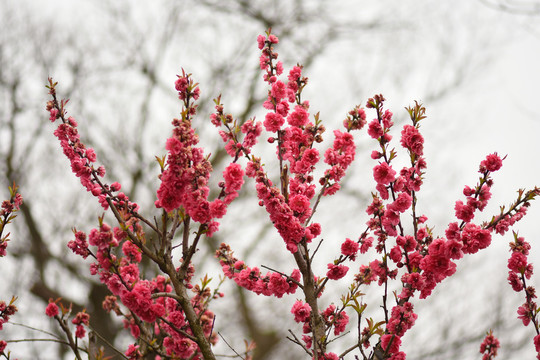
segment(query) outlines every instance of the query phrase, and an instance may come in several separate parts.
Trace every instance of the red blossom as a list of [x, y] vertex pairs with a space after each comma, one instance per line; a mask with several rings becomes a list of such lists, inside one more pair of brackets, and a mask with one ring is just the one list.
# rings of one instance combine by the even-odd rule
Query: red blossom
[[373, 174], [374, 178], [377, 183], [382, 185], [386, 185], [393, 181], [394, 181], [396, 173], [388, 163], [384, 162], [383, 163], [376, 165], [373, 169]]
[[493, 172], [499, 170], [502, 166], [502, 159], [498, 156], [497, 152], [492, 154], [488, 155], [485, 160], [482, 161], [480, 165], [480, 172], [484, 172], [486, 171]]
[[399, 336], [397, 336], [394, 334], [386, 334], [381, 337], [381, 346], [383, 350], [389, 354], [394, 354], [398, 352], [401, 344], [401, 340]]
[[294, 304], [291, 310], [291, 312], [294, 316], [295, 321], [299, 323], [306, 322], [310, 319], [311, 309], [310, 305], [299, 300], [297, 300]]
[[413, 126], [407, 124], [403, 128], [401, 135], [401, 145], [406, 148], [414, 154], [419, 156], [423, 155], [423, 146], [424, 140], [418, 129]]
[[46, 315], [50, 317], [54, 317], [58, 315], [59, 313], [59, 309], [55, 302], [49, 302], [45, 310]]
[[348, 271], [349, 267], [342, 265], [337, 265], [329, 263], [327, 266], [329, 270], [327, 271], [326, 276], [330, 279], [334, 280], [338, 280], [344, 277]]
[[352, 240], [347, 238], [342, 244], [341, 247], [341, 253], [345, 256], [349, 256], [351, 260], [354, 260], [359, 249], [359, 244], [356, 242]]
[[540, 353], [540, 335], [536, 335], [533, 340], [533, 341], [535, 348], [536, 351], [539, 355]]

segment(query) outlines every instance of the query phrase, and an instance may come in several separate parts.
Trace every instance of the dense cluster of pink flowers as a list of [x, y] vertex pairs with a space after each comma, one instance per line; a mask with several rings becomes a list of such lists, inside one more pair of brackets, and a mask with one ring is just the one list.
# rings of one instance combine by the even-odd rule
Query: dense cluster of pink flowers
[[[183, 72], [176, 82], [176, 88], [179, 94], [179, 98], [184, 101], [184, 109], [182, 113], [182, 118], [173, 120], [173, 136], [166, 141], [166, 148], [168, 152], [166, 166], [161, 175], [161, 184], [157, 192], [156, 206], [170, 212], [181, 207], [193, 220], [206, 226], [207, 230], [206, 234], [210, 236], [218, 229], [219, 223], [215, 220], [223, 217], [226, 213], [227, 207], [237, 196], [244, 182], [243, 178], [244, 172], [240, 165], [233, 162], [226, 167], [223, 173], [224, 181], [220, 184], [222, 190], [218, 198], [211, 201], [207, 200], [210, 192], [208, 183], [212, 169], [211, 163], [205, 155], [203, 149], [195, 146], [198, 142], [198, 137], [191, 125], [191, 119], [196, 113], [197, 106], [193, 104], [192, 100], [197, 100], [200, 92], [199, 87], [190, 79], [190, 75]], [[246, 136], [244, 146], [239, 148], [247, 153], [256, 141], [256, 136], [262, 130], [257, 125], [247, 122], [242, 128]], [[215, 114], [211, 121], [219, 124], [219, 119]], [[219, 103], [217, 107], [219, 112]]]
[[510, 247], [511, 255], [508, 261], [508, 268], [509, 270], [508, 281], [514, 291], [519, 292], [523, 291], [525, 294], [525, 303], [518, 308], [518, 318], [523, 322], [524, 327], [532, 323], [537, 334], [534, 338], [534, 345], [538, 353], [537, 358], [540, 359], [540, 311], [535, 300], [537, 297], [535, 288], [527, 285], [527, 280], [531, 279], [533, 272], [533, 266], [528, 260], [529, 251], [531, 247], [529, 243], [525, 241], [523, 237], [519, 237], [517, 233], [514, 233], [514, 241], [510, 243]]
[[6, 304], [5, 301], [0, 301], [0, 330], [4, 329], [3, 328], [3, 325], [9, 321], [10, 317], [16, 313], [17, 309], [17, 307], [13, 304], [15, 300], [15, 298], [8, 304]]
[[[100, 219], [100, 226], [87, 234], [74, 228], [74, 240], [68, 241], [68, 248], [83, 258], [91, 257], [96, 261], [90, 264], [90, 274], [99, 276], [100, 281], [107, 286], [113, 295], [104, 301], [104, 308], [124, 318], [124, 323], [135, 339], [145, 338], [149, 342], [159, 335], [160, 342], [152, 347], [157, 359], [163, 356], [199, 359], [200, 351], [194, 339], [193, 331], [175, 297], [173, 288], [166, 277], [159, 275], [151, 279], [144, 279], [139, 268], [144, 253], [149, 256], [149, 250], [144, 247], [145, 237], [137, 205], [130, 202], [127, 196], [119, 191], [121, 187], [118, 183], [107, 185], [98, 178], [106, 174], [103, 167], [95, 169], [93, 164], [96, 160], [95, 153], [80, 141], [75, 120], [71, 117], [64, 119], [66, 101], [57, 102], [54, 84], [50, 80], [50, 92], [53, 97], [47, 107], [51, 114], [51, 122], [59, 118], [63, 120], [55, 132], [76, 176], [80, 178], [82, 183], [99, 201], [105, 209], [111, 207], [119, 223], [118, 227], [113, 228]], [[169, 152], [167, 167], [164, 171], [156, 205], [171, 211], [181, 206], [196, 221], [206, 226], [208, 236], [218, 228], [210, 219], [225, 215], [226, 207], [236, 197], [244, 181], [242, 168], [233, 162], [224, 170], [224, 180], [220, 197], [211, 203], [205, 200], [209, 191], [206, 185], [211, 168], [209, 161], [203, 158], [202, 149], [193, 147], [198, 141], [188, 121], [175, 120], [173, 134], [166, 144], [166, 148]], [[192, 289], [194, 295], [191, 299], [191, 306], [199, 320], [205, 338], [213, 344], [217, 341], [213, 328], [214, 315], [208, 308], [209, 298], [216, 296], [206, 287], [194, 286], [190, 283], [195, 270], [188, 262], [183, 279], [185, 288]], [[198, 97], [198, 88], [193, 89], [187, 75], [177, 80], [176, 85], [180, 98], [187, 103]], [[84, 338], [86, 334], [84, 326], [89, 326], [89, 314], [80, 311], [71, 321], [75, 326], [75, 338]], [[142, 355], [138, 345], [131, 345], [125, 353], [129, 359], [141, 359]], [[57, 302], [51, 301], [45, 311], [48, 316], [56, 318], [59, 314]], [[171, 186], [189, 187], [190, 192], [179, 194]], [[188, 107], [182, 116], [193, 116], [195, 107]], [[191, 186], [177, 183], [185, 178]], [[127, 310], [123, 311], [117, 304], [118, 299]], [[153, 324], [154, 327], [143, 326], [143, 322]]]
[[494, 336], [492, 331], [489, 331], [480, 346], [480, 351], [483, 355], [481, 360], [491, 360], [496, 357], [498, 350], [500, 347], [500, 343], [498, 339]]
[[[96, 153], [81, 142], [74, 118], [65, 116], [65, 100], [58, 103], [52, 80], [49, 88], [53, 99], [47, 106], [51, 121], [63, 120], [55, 132], [75, 174], [105, 209], [111, 208], [120, 226], [112, 228], [100, 219], [99, 227], [87, 233], [74, 229], [74, 238], [67, 246], [81, 257], [94, 259], [89, 269], [113, 293], [103, 302], [103, 307], [123, 318], [124, 325], [138, 342], [129, 346], [125, 354], [129, 359], [140, 359], [151, 352], [157, 358], [211, 358], [208, 348], [217, 341], [214, 331], [214, 314], [208, 308], [208, 302], [223, 295], [209, 289], [206, 276], [198, 286], [191, 283], [195, 270], [191, 261], [202, 235], [213, 236], [233, 199], [238, 197], [246, 176], [253, 179], [258, 199], [297, 265], [290, 272], [270, 271], [263, 274], [259, 267], [249, 266], [234, 256], [230, 246], [222, 243], [216, 253], [224, 274], [238, 285], [259, 295], [281, 297], [302, 292], [290, 310], [294, 321], [302, 326], [303, 335], [293, 341], [315, 359], [338, 359], [357, 349], [366, 358], [403, 360], [407, 357], [401, 348], [402, 338], [417, 320], [412, 300], [429, 297], [437, 285], [456, 272], [458, 260], [468, 254], [474, 254], [490, 245], [493, 233], [504, 234], [525, 215], [529, 202], [540, 194], [540, 190], [520, 191], [517, 201], [489, 222], [474, 223], [475, 216], [484, 210], [491, 197], [492, 173], [500, 169], [504, 160], [497, 153], [489, 154], [479, 165], [480, 180], [474, 187], [464, 186], [464, 199], [455, 202], [455, 220], [450, 223], [442, 236], [434, 234], [425, 215], [417, 213], [417, 192], [421, 190], [427, 165], [424, 155], [424, 139], [420, 131], [421, 120], [425, 118], [425, 108], [418, 103], [407, 109], [411, 122], [401, 127], [399, 142], [411, 163], [399, 168], [395, 161], [399, 151], [393, 145], [393, 113], [384, 108], [385, 97], [376, 95], [364, 107], [376, 114], [368, 123], [365, 108], [359, 105], [349, 111], [340, 129], [335, 130], [332, 145], [321, 151], [319, 145], [325, 131], [318, 114], [310, 115], [310, 103], [301, 96], [308, 81], [300, 65], [292, 67], [285, 79], [283, 66], [274, 47], [280, 40], [269, 32], [257, 38], [260, 55], [259, 62], [268, 90], [263, 106], [267, 111], [262, 122], [251, 119], [241, 124], [225, 112], [219, 96], [215, 101], [215, 110], [209, 121], [217, 127], [230, 161], [225, 167], [216, 198], [209, 199], [212, 165], [201, 147], [191, 120], [196, 116], [200, 88], [184, 70], [174, 84], [183, 107], [179, 120], [174, 118], [172, 135], [166, 142], [167, 157], [158, 160], [162, 171], [155, 206], [162, 211], [162, 224], [145, 220], [116, 183], [107, 186], [101, 179], [105, 173], [104, 167], [95, 168]], [[328, 262], [325, 276], [314, 275], [312, 264], [318, 248], [311, 248], [313, 240], [322, 234], [321, 225], [312, 220], [322, 198], [336, 193], [356, 155], [353, 131], [365, 128], [378, 147], [371, 154], [375, 191], [366, 210], [368, 217], [365, 231], [355, 240], [347, 238], [338, 246], [333, 261]], [[537, 333], [533, 343], [540, 355], [540, 339], [535, 289], [527, 284], [533, 269], [527, 258], [531, 246], [516, 235], [511, 247], [508, 282], [516, 292], [525, 291], [526, 301], [517, 311], [525, 326], [533, 322]], [[338, 303], [321, 307], [320, 298], [328, 282], [345, 279], [359, 253], [365, 254], [373, 248], [374, 254], [369, 263], [358, 266], [347, 294]], [[358, 314], [358, 342], [340, 355], [326, 351], [332, 336], [340, 336], [348, 330], [350, 308]], [[266, 173], [262, 160], [252, 153], [264, 128], [268, 143], [275, 144], [279, 170], [278, 175]], [[362, 319], [366, 305], [361, 300], [365, 286], [381, 286], [384, 292], [380, 306], [385, 320]], [[479, 349], [487, 360], [496, 356], [499, 342], [490, 331]], [[146, 256], [167, 274], [146, 279], [139, 266]], [[89, 315], [82, 311], [71, 321], [76, 327], [75, 337], [84, 338]], [[54, 301], [46, 309], [47, 316], [58, 317], [59, 309]], [[181, 246], [180, 266], [173, 265], [172, 250]], [[144, 225], [153, 231], [156, 238], [148, 248]], [[179, 246], [173, 246], [176, 229], [184, 226]], [[387, 294], [390, 281], [399, 282], [393, 298]], [[315, 181], [315, 169], [323, 165], [319, 179]], [[191, 221], [200, 224], [196, 232], [190, 227]], [[192, 289], [192, 298], [184, 289]]]
[[15, 184], [9, 188], [10, 192], [10, 199], [2, 201], [0, 208], [0, 257], [6, 256], [6, 251], [9, 239], [9, 233], [6, 235], [2, 235], [5, 227], [16, 217], [15, 213], [19, 210], [23, 202], [23, 199], [21, 194], [17, 192], [17, 187]]
[[289, 277], [276, 272], [267, 272], [265, 275], [261, 274], [260, 269], [256, 267], [251, 268], [245, 265], [245, 263], [235, 258], [232, 251], [228, 245], [222, 243], [219, 249], [216, 253], [216, 257], [218, 258], [224, 273], [228, 278], [232, 279], [240, 286], [256, 293], [268, 296], [272, 295], [280, 298], [287, 294], [294, 294], [298, 287], [298, 283], [301, 279], [301, 275], [298, 269], [295, 269]]

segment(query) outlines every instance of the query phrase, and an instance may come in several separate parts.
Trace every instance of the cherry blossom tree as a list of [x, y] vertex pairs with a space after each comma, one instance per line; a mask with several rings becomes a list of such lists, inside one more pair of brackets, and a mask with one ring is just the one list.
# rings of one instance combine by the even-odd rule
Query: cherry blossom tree
[[[140, 67], [140, 71], [134, 72], [141, 75], [143, 79], [147, 79], [149, 84], [148, 89], [148, 96], [141, 102], [140, 111], [141, 117], [137, 123], [142, 126], [132, 126], [125, 130], [126, 134], [126, 139], [132, 138], [136, 139], [133, 143], [137, 149], [132, 150], [131, 146], [126, 146], [131, 142], [128, 140], [119, 140], [117, 135], [121, 131], [102, 131], [102, 129], [87, 125], [93, 121], [81, 121], [81, 125], [85, 131], [84, 137], [87, 139], [87, 143], [93, 143], [96, 148], [96, 152], [100, 153], [100, 158], [107, 167], [109, 175], [113, 178], [118, 179], [123, 179], [123, 186], [122, 190], [127, 194], [129, 194], [129, 198], [136, 198], [141, 201], [144, 209], [147, 209], [148, 203], [147, 199], [141, 193], [149, 192], [150, 193], [154, 192], [156, 188], [154, 179], [156, 172], [149, 171], [150, 166], [146, 165], [150, 162], [140, 161], [142, 155], [147, 156], [149, 148], [143, 140], [145, 133], [144, 129], [148, 129], [150, 123], [148, 114], [152, 112], [150, 109], [155, 109], [149, 100], [156, 94], [166, 94], [168, 90], [166, 90], [168, 85], [162, 81], [158, 71], [159, 67], [159, 56], [154, 57], [149, 55], [150, 51], [142, 51], [140, 57], [135, 55], [130, 59], [128, 55], [124, 60], [119, 62], [120, 66], [127, 66], [132, 65], [136, 68]], [[62, 296], [62, 301], [57, 303], [61, 310], [62, 305], [67, 309], [70, 303], [73, 303], [74, 313], [79, 313], [86, 306], [88, 309], [88, 304], [83, 304], [79, 301], [69, 299], [69, 294], [63, 294], [58, 292], [58, 286], [46, 280], [52, 278], [47, 271], [49, 271], [51, 264], [62, 264], [66, 258], [73, 259], [68, 257], [61, 253], [58, 256], [58, 252], [50, 247], [44, 239], [44, 233], [40, 234], [40, 231], [44, 231], [48, 227], [39, 223], [40, 217], [34, 208], [30, 207], [32, 204], [32, 197], [30, 200], [24, 203], [21, 209], [24, 214], [23, 219], [28, 226], [28, 230], [31, 236], [29, 239], [36, 240], [42, 240], [32, 243], [38, 246], [26, 247], [22, 246], [17, 253], [21, 254], [21, 249], [27, 248], [33, 250], [32, 256], [36, 259], [36, 264], [39, 264], [41, 281], [37, 281], [32, 288], [33, 292], [46, 301], [50, 298], [56, 299]], [[265, 26], [271, 25], [278, 30], [280, 35], [285, 35], [294, 28], [289, 25], [289, 30], [286, 29], [287, 25], [287, 21], [283, 21], [279, 24], [281, 18], [278, 16], [273, 16], [266, 14], [258, 9], [256, 5], [245, 4], [244, 2], [231, 2], [228, 11], [235, 11], [239, 9], [244, 9], [246, 14], [252, 14], [259, 22]], [[246, 123], [251, 115], [250, 112], [254, 110], [257, 106], [265, 101], [267, 95], [265, 89], [261, 92], [259, 87], [259, 91], [253, 92], [254, 96], [244, 97], [248, 100], [244, 109], [235, 116], [238, 125]], [[252, 326], [254, 322], [249, 320], [249, 308], [249, 302], [248, 305], [243, 307], [248, 311], [242, 312], [242, 316], [246, 319], [246, 327], [250, 327], [250, 331], [253, 335], [259, 333], [259, 336], [255, 336], [260, 350], [263, 339], [271, 337], [261, 336], [261, 332], [265, 331], [264, 326], [260, 321], [256, 321], [256, 326]], [[64, 89], [62, 85], [62, 97], [72, 98], [71, 106], [74, 112], [79, 114], [79, 110], [92, 107], [81, 102], [82, 98], [73, 95], [71, 91], [77, 89], [69, 84], [68, 89]], [[225, 150], [208, 149], [212, 154], [210, 159], [214, 168], [224, 170], [226, 166], [227, 155]], [[99, 310], [101, 300], [103, 297], [103, 292], [108, 290], [98, 282], [96, 278], [92, 284], [92, 300], [95, 305], [93, 310]], [[211, 249], [216, 249], [219, 245], [219, 241], [223, 240], [220, 236], [221, 232], [217, 232], [212, 238], [205, 241], [200, 241], [199, 251], [208, 253]], [[86, 205], [81, 207], [81, 199], [78, 197], [73, 197], [72, 203], [64, 206], [70, 208], [76, 206], [77, 210], [73, 211], [73, 215], [80, 213], [86, 214], [88, 220], [95, 217], [95, 212], [89, 211], [81, 211], [88, 209], [88, 202], [85, 202]], [[212, 91], [205, 91], [198, 103], [199, 106], [197, 110], [201, 114], [206, 114], [210, 111], [212, 102], [211, 101]], [[66, 265], [66, 269], [70, 272], [64, 272], [67, 274], [78, 274], [82, 273], [87, 269], [83, 266], [77, 265], [75, 260]], [[343, 271], [345, 265], [337, 264], [331, 268], [327, 268], [328, 263], [322, 266], [329, 271], [332, 270], [331, 275], [338, 278]], [[112, 141], [121, 141], [122, 146], [118, 146], [116, 155], [113, 156], [107, 149], [107, 143]], [[229, 70], [225, 71], [223, 67], [219, 66], [214, 69], [217, 73], [228, 74], [230, 82], [239, 80], [230, 74], [234, 72]], [[207, 127], [213, 126], [208, 122], [198, 122], [196, 125], [204, 136], [209, 132]], [[304, 66], [304, 72], [309, 68], [308, 66], [313, 58], [307, 55], [305, 59], [299, 59], [290, 57], [291, 61], [300, 61]], [[314, 55], [321, 51], [322, 46], [315, 46], [323, 43], [314, 39], [312, 43], [313, 49], [306, 53]], [[254, 70], [249, 84], [261, 84], [259, 74]], [[118, 9], [113, 7], [111, 13], [117, 20], [126, 14]], [[217, 3], [207, 2], [207, 6], [217, 9], [227, 11], [227, 6], [221, 6]], [[297, 196], [295, 204], [299, 209], [306, 205], [305, 199]], [[13, 145], [15, 157], [11, 159], [18, 159], [23, 158], [24, 152], [17, 150], [17, 146]], [[291, 111], [297, 118], [297, 122], [301, 123], [303, 118], [301, 109], [297, 111]], [[116, 164], [111, 161], [117, 156], [127, 159], [123, 164]], [[321, 39], [332, 38], [335, 34], [330, 26], [326, 35], [321, 37]], [[132, 44], [134, 52], [127, 52], [130, 54], [137, 54], [141, 49], [134, 40]], [[246, 297], [245, 293], [238, 290], [234, 291], [238, 291], [240, 302], [246, 304]], [[15, 119], [21, 116], [20, 111], [16, 110], [14, 118], [10, 118], [13, 124], [16, 124]], [[377, 22], [366, 24], [366, 30], [376, 28]], [[277, 115], [270, 115], [269, 124], [273, 121], [281, 121]], [[65, 224], [69, 229], [74, 223], [81, 224], [78, 220], [75, 223], [75, 216], [69, 224]], [[102, 316], [92, 316], [94, 323], [106, 317]], [[44, 63], [44, 69], [51, 64], [53, 60], [50, 58]], [[16, 173], [30, 173], [24, 169], [14, 169]], [[347, 190], [346, 177], [340, 184]], [[79, 72], [84, 62], [74, 62], [75, 65], [79, 64]], [[241, 254], [242, 259], [247, 262], [251, 259]], [[77, 118], [85, 119], [83, 118], [92, 119], [92, 116], [88, 117], [77, 115]], [[246, 51], [252, 51], [252, 46], [245, 46]], [[167, 35], [171, 33], [169, 29], [167, 34], [163, 34], [163, 38], [167, 39]], [[84, 78], [79, 78], [79, 84], [84, 83]], [[280, 143], [279, 138], [274, 138], [274, 142]], [[172, 14], [169, 21], [174, 22], [174, 17]], [[212, 191], [219, 193], [221, 188], [218, 188]], [[25, 205], [29, 206], [30, 212], [25, 210]], [[235, 246], [236, 254], [245, 252], [243, 251], [238, 251]], [[76, 74], [77, 66], [73, 67], [74, 74]], [[15, 160], [10, 163], [15, 165], [19, 162]], [[86, 221], [84, 225], [77, 225], [80, 227], [88, 226]], [[32, 142], [29, 142], [27, 148], [31, 148]], [[304, 18], [298, 14], [297, 20]], [[307, 153], [313, 155], [315, 151], [310, 151]], [[20, 93], [21, 90], [12, 92], [16, 94]], [[212, 261], [205, 259], [203, 261], [207, 263]], [[109, 327], [111, 323], [107, 323], [104, 327]], [[255, 311], [251, 311], [251, 316], [254, 316]], [[299, 23], [290, 22], [290, 24], [296, 24], [297, 27]], [[247, 296], [248, 301], [254, 298]], [[288, 46], [286, 42], [280, 46]], [[271, 225], [264, 229], [272, 229]], [[99, 116], [96, 111], [94, 118]], [[251, 190], [245, 189], [244, 194]], [[333, 281], [328, 281], [328, 287]], [[19, 109], [22, 107], [18, 106], [13, 109]], [[108, 335], [105, 337], [109, 338], [114, 335]], [[299, 41], [299, 39], [293, 38], [294, 41]], [[286, 40], [287, 37], [279, 36]], [[66, 84], [62, 79], [61, 84]], [[41, 134], [42, 128], [38, 127]], [[288, 170], [290, 175], [293, 170]], [[13, 179], [6, 180], [10, 183]], [[167, 43], [167, 40], [163, 40], [163, 43]], [[366, 196], [370, 191], [366, 190]], [[144, 262], [142, 266], [148, 266]], [[383, 164], [383, 168], [378, 170], [385, 170]], [[19, 176], [17, 183], [21, 180]], [[52, 261], [42, 259], [53, 259]], [[213, 197], [219, 194], [212, 194]], [[227, 91], [224, 91], [224, 95], [226, 95]], [[81, 104], [81, 108], [76, 106]], [[290, 169], [290, 164], [286, 167]], [[149, 231], [146, 227], [144, 231]], [[83, 236], [79, 233], [79, 238]], [[232, 298], [229, 296], [224, 299]], [[450, 87], [453, 85], [450, 81]], [[371, 131], [377, 131], [376, 128]], [[323, 242], [322, 247], [326, 244]], [[205, 100], [204, 96], [208, 96]], [[87, 104], [91, 104], [90, 100]], [[315, 161], [312, 157], [311, 161]], [[125, 169], [121, 168], [125, 165]], [[110, 186], [114, 188], [112, 183]], [[284, 319], [288, 318], [284, 315]], [[143, 224], [143, 227], [148, 226]], [[313, 21], [318, 20], [314, 18]], [[108, 166], [113, 164], [115, 166]], [[220, 159], [221, 163], [217, 160]], [[226, 86], [224, 90], [227, 90]], [[54, 299], [53, 303], [56, 303]]]
[[[257, 39], [261, 54], [259, 64], [268, 87], [267, 98], [262, 105], [267, 111], [263, 123], [252, 119], [240, 124], [225, 109], [219, 96], [214, 100], [215, 110], [209, 121], [217, 126], [229, 159], [212, 200], [209, 186], [212, 166], [200, 143], [194, 127], [200, 90], [192, 75], [182, 71], [175, 84], [182, 107], [180, 118], [172, 120], [173, 132], [166, 142], [167, 156], [156, 159], [161, 170], [160, 181], [154, 206], [162, 215], [151, 220], [141, 215], [139, 205], [131, 201], [118, 182], [104, 182], [105, 167], [96, 165], [96, 152], [81, 141], [77, 121], [67, 114], [67, 100], [57, 99], [57, 84], [50, 78], [48, 86], [52, 99], [47, 104], [51, 122], [61, 121], [55, 133], [74, 173], [85, 189], [94, 196], [105, 211], [111, 211], [118, 226], [110, 227], [101, 216], [99, 226], [88, 233], [74, 230], [74, 239], [66, 245], [81, 258], [92, 258], [90, 273], [98, 277], [111, 293], [103, 302], [104, 308], [124, 318], [124, 324], [136, 341], [124, 351], [125, 358], [217, 358], [212, 348], [218, 341], [216, 315], [208, 308], [213, 301], [223, 296], [218, 286], [211, 289], [208, 274], [194, 284], [197, 250], [199, 244], [219, 231], [219, 219], [223, 218], [245, 184], [244, 175], [253, 180], [259, 202], [296, 265], [290, 274], [272, 268], [266, 273], [236, 258], [229, 244], [222, 243], [215, 252], [225, 276], [255, 294], [281, 299], [287, 294], [298, 296], [291, 309], [294, 321], [302, 325], [302, 337], [292, 331], [290, 340], [313, 359], [338, 359], [355, 353], [364, 359], [406, 359], [401, 339], [415, 323], [414, 302], [431, 296], [436, 287], [456, 272], [456, 263], [465, 256], [475, 254], [491, 245], [493, 233], [503, 235], [525, 216], [530, 203], [540, 193], [540, 189], [519, 190], [517, 199], [487, 221], [479, 223], [473, 221], [489, 202], [494, 181], [491, 174], [501, 169], [504, 160], [496, 153], [489, 154], [480, 164], [478, 184], [463, 188], [464, 200], [455, 201], [455, 221], [449, 224], [443, 235], [434, 234], [426, 215], [418, 213], [417, 193], [421, 191], [426, 167], [420, 125], [426, 118], [426, 109], [418, 102], [406, 109], [411, 122], [402, 127], [398, 151], [393, 142], [393, 113], [384, 108], [385, 99], [381, 94], [368, 99], [365, 106], [356, 106], [348, 112], [340, 130], [334, 130], [334, 142], [324, 150], [324, 169], [316, 182], [316, 168], [322, 165], [317, 144], [322, 143], [325, 129], [318, 113], [310, 116], [311, 104], [301, 96], [308, 81], [299, 65], [291, 68], [285, 81], [281, 79], [285, 69], [275, 49], [280, 40], [269, 31]], [[326, 199], [340, 191], [340, 183], [355, 158], [356, 148], [353, 134], [365, 128], [377, 147], [371, 154], [375, 189], [366, 211], [368, 218], [365, 230], [354, 240], [346, 238], [332, 257], [320, 260], [321, 224], [314, 220], [317, 209]], [[531, 246], [515, 232], [508, 264], [508, 280], [514, 291], [525, 293], [525, 302], [517, 311], [525, 326], [533, 324], [532, 342], [540, 359], [540, 333], [535, 288], [526, 284], [533, 274], [533, 268], [527, 257]], [[67, 322], [72, 310], [57, 306], [58, 300], [51, 299], [44, 313], [58, 322], [76, 358], [82, 359], [81, 350], [100, 359], [103, 351], [79, 345], [77, 339], [84, 339], [91, 319], [84, 311], [77, 313], [71, 321], [76, 328], [74, 337]], [[370, 252], [371, 262], [360, 265], [346, 292], [324, 306], [321, 296], [333, 282], [343, 281], [358, 255]], [[252, 152], [264, 130], [269, 144], [276, 144], [276, 180], [272, 181], [272, 170]], [[364, 301], [364, 290], [379, 286], [383, 294], [375, 307], [382, 310], [377, 318], [366, 317], [366, 309], [375, 305]], [[332, 343], [351, 326], [349, 313], [356, 315], [355, 340], [348, 346], [331, 351]], [[497, 356], [499, 343], [490, 330], [479, 348], [485, 360]], [[154, 264], [155, 275], [142, 274], [140, 265], [144, 257]], [[396, 172], [398, 158], [403, 152], [410, 163]], [[249, 358], [253, 345], [247, 345], [243, 354], [231, 348], [238, 357]], [[315, 263], [327, 262], [326, 274], [317, 274]], [[375, 118], [368, 123], [366, 111], [374, 111]]]

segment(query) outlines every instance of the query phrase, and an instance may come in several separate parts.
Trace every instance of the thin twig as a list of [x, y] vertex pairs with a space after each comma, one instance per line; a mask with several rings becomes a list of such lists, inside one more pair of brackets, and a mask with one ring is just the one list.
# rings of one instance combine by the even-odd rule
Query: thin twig
[[117, 349], [105, 338], [96, 331], [95, 330], [93, 327], [90, 327], [94, 335], [95, 335], [108, 346], [115, 352], [117, 353], [125, 359], [128, 359], [121, 351]]
[[218, 334], [229, 348], [239, 357], [243, 360], [245, 360], [245, 358], [240, 355], [226, 340], [220, 332], [218, 332]]
[[40, 332], [54, 337], [58, 339], [62, 339], [56, 334], [40, 329], [32, 327], [31, 326], [19, 323], [10, 321], [9, 324], [19, 326], [32, 330]]
[[315, 255], [319, 249], [321, 245], [324, 240], [325, 239], [321, 239], [318, 244], [313, 253], [310, 260], [312, 262]]
[[291, 338], [287, 336], [286, 338], [296, 344], [300, 345], [309, 356], [313, 356], [313, 353], [304, 345], [290, 329], [288, 329], [288, 332], [292, 335], [294, 339]]

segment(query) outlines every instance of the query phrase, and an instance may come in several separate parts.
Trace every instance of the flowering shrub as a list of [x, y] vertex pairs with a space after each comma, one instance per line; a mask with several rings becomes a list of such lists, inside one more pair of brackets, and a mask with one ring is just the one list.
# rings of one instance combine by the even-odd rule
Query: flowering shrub
[[[438, 284], [455, 273], [457, 260], [490, 246], [493, 233], [504, 234], [525, 215], [530, 202], [540, 193], [540, 189], [520, 190], [516, 201], [485, 223], [473, 223], [476, 214], [484, 210], [491, 197], [492, 173], [500, 169], [504, 160], [495, 152], [480, 163], [478, 184], [463, 188], [464, 199], [455, 202], [455, 220], [449, 224], [444, 234], [433, 234], [426, 215], [418, 213], [417, 194], [422, 188], [426, 166], [420, 124], [426, 117], [424, 107], [418, 103], [406, 109], [411, 122], [401, 129], [398, 149], [393, 138], [393, 114], [385, 108], [385, 97], [377, 95], [348, 112], [340, 128], [333, 131], [333, 142], [321, 153], [315, 145], [322, 142], [325, 129], [317, 113], [312, 116], [309, 101], [302, 98], [302, 92], [308, 81], [299, 65], [292, 68], [284, 79], [284, 69], [274, 48], [280, 40], [268, 31], [256, 39], [261, 52], [260, 65], [268, 90], [263, 106], [267, 111], [262, 123], [252, 119], [240, 124], [227, 112], [219, 97], [215, 99], [215, 110], [209, 121], [217, 127], [230, 161], [224, 170], [215, 196], [210, 196], [210, 179], [213, 169], [193, 127], [200, 90], [190, 74], [183, 71], [174, 84], [183, 105], [179, 118], [172, 121], [172, 133], [165, 143], [166, 157], [157, 158], [161, 171], [153, 220], [141, 216], [138, 205], [129, 199], [118, 182], [108, 183], [104, 180], [105, 168], [97, 165], [96, 152], [81, 141], [75, 119], [67, 114], [67, 100], [57, 100], [56, 83], [49, 79], [49, 92], [52, 98], [47, 104], [51, 122], [59, 124], [54, 133], [81, 184], [114, 216], [115, 224], [111, 226], [101, 217], [97, 228], [87, 233], [74, 229], [74, 238], [67, 245], [78, 256], [91, 259], [90, 272], [109, 288], [111, 295], [104, 298], [103, 307], [122, 319], [134, 342], [123, 352], [126, 359], [216, 359], [212, 346], [218, 341], [214, 326], [217, 319], [210, 307], [212, 301], [223, 296], [218, 288], [210, 288], [209, 277], [195, 281], [196, 251], [201, 241], [219, 231], [220, 221], [247, 181], [255, 187], [260, 206], [264, 208], [296, 265], [290, 274], [277, 270], [265, 272], [235, 257], [231, 245], [223, 243], [215, 252], [225, 276], [240, 286], [257, 294], [279, 298], [293, 294], [297, 299], [290, 311], [295, 322], [302, 326], [302, 336], [293, 335], [292, 342], [313, 359], [336, 359], [354, 355], [363, 359], [405, 359], [406, 355], [401, 347], [402, 339], [418, 318], [414, 310], [414, 300], [428, 298]], [[355, 239], [344, 239], [333, 259], [322, 259], [316, 240], [324, 230], [314, 219], [323, 198], [334, 195], [356, 156], [355, 134], [365, 127], [376, 147], [372, 154], [375, 189], [366, 211], [369, 218], [364, 231]], [[536, 332], [533, 342], [540, 360], [540, 338], [535, 289], [526, 284], [534, 270], [527, 257], [531, 246], [515, 233], [509, 261], [509, 283], [516, 292], [524, 292], [526, 301], [517, 311], [525, 326], [532, 323]], [[44, 313], [56, 320], [65, 333], [68, 344], [78, 360], [85, 351], [100, 359], [104, 354], [80, 343], [92, 321], [84, 311], [76, 314], [69, 325], [70, 309], [60, 308], [52, 298]], [[279, 169], [267, 169], [253, 151], [263, 132], [267, 141], [275, 146]], [[355, 273], [347, 292], [330, 304], [322, 304], [321, 296], [330, 281], [342, 281], [350, 270]], [[485, 359], [496, 357], [499, 342], [490, 331], [479, 348]], [[335, 348], [331, 342], [343, 333], [358, 328], [357, 340], [344, 349]], [[368, 286], [379, 286], [384, 290], [380, 303], [367, 305], [362, 296]], [[141, 267], [143, 260], [154, 264], [160, 273], [155, 276], [146, 276]], [[365, 318], [367, 306], [383, 309], [379, 319]], [[400, 169], [394, 164], [399, 152], [406, 154], [409, 164]], [[326, 264], [326, 274], [315, 274], [313, 262]], [[356, 264], [358, 256], [370, 252], [371, 262]], [[398, 288], [393, 298], [388, 295], [389, 288]], [[315, 170], [322, 168], [321, 176], [316, 180]], [[249, 349], [239, 357], [250, 358]], [[367, 121], [368, 112], [374, 114], [373, 120]], [[357, 319], [358, 323], [351, 324], [351, 315]]]

